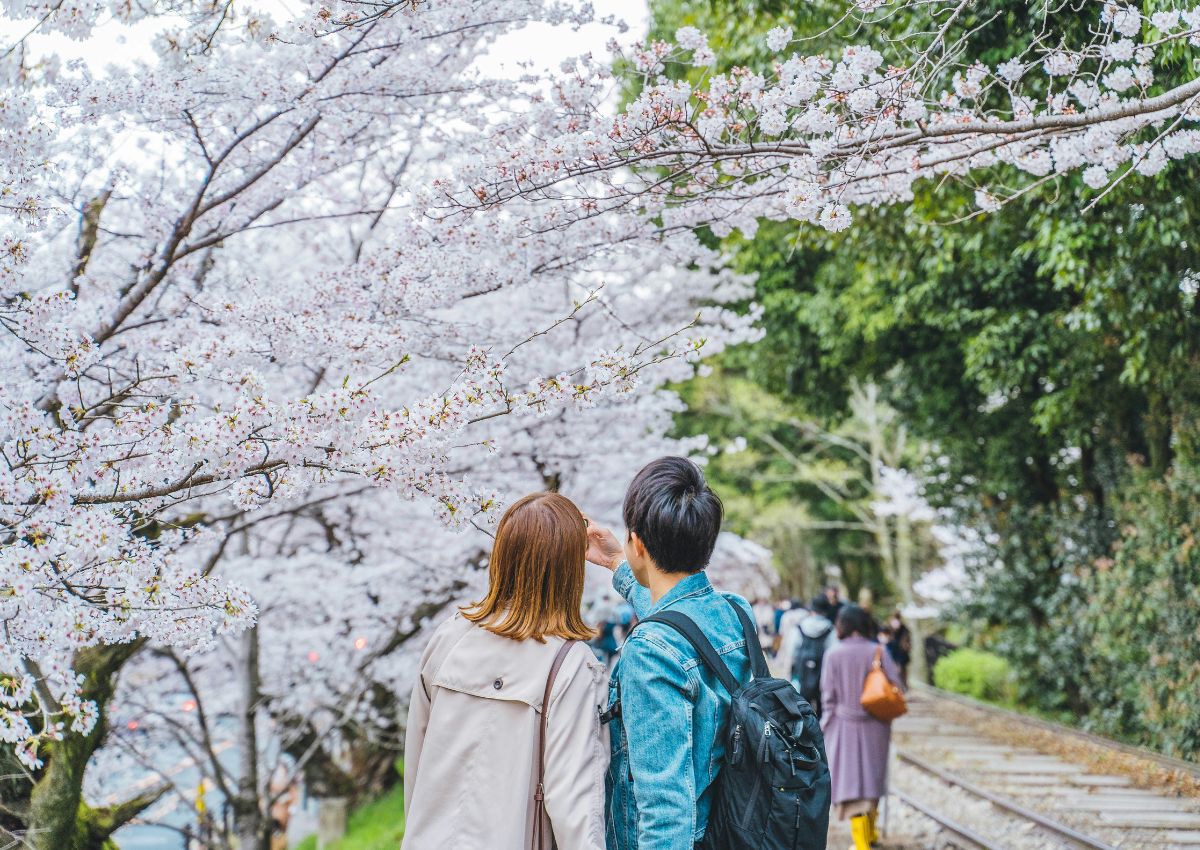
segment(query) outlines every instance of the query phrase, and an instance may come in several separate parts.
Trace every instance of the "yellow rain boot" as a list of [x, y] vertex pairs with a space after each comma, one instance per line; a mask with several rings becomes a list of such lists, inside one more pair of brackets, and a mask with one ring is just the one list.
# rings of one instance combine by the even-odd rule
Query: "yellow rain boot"
[[868, 840], [871, 845], [875, 845], [879, 843], [881, 837], [878, 828], [878, 810], [873, 810], [867, 814], [869, 828], [868, 833]]
[[854, 850], [870, 850], [870, 824], [868, 815], [861, 815], [850, 818], [850, 824]]

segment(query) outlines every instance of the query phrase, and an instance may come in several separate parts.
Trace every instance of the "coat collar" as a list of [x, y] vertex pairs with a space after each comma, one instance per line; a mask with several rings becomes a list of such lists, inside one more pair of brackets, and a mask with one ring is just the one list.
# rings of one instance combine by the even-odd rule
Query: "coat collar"
[[708, 594], [714, 592], [705, 570], [701, 570], [685, 578], [663, 596], [649, 611], [650, 616], [655, 613], [682, 599]]
[[[423, 672], [429, 685], [487, 699], [523, 702], [536, 709], [541, 708], [547, 677], [555, 655], [564, 640], [558, 637], [548, 637], [541, 643], [531, 639], [520, 641], [497, 635], [464, 618], [459, 611], [439, 629], [439, 637], [450, 645], [434, 667]], [[568, 670], [576, 669], [568, 664]]]

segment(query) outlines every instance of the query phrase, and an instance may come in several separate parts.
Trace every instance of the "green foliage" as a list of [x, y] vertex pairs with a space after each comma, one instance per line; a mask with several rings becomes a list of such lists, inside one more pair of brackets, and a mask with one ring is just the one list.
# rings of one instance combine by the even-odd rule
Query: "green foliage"
[[[403, 787], [398, 785], [382, 797], [357, 809], [350, 814], [346, 836], [331, 846], [330, 850], [395, 850], [399, 845], [404, 830]], [[316, 850], [316, 836], [309, 836], [297, 846], [297, 850]]]
[[[791, 400], [771, 393], [734, 371], [717, 368], [707, 379], [691, 382], [680, 389], [689, 413], [678, 421], [678, 432], [684, 436], [707, 435], [712, 453], [706, 475], [724, 501], [727, 528], [770, 547], [783, 580], [779, 592], [790, 597], [810, 598], [825, 581], [827, 566], [837, 566], [852, 597], [865, 587], [879, 600], [904, 596], [898, 582], [895, 538], [886, 530], [896, 522], [877, 515], [872, 505], [879, 499], [870, 462], [873, 456], [892, 466], [918, 466], [927, 447], [906, 441], [891, 409], [878, 403], [873, 388], [861, 388], [854, 396], [854, 414], [828, 430]], [[933, 557], [927, 537], [916, 535], [918, 564]]]
[[1200, 468], [1181, 463], [1165, 480], [1146, 477], [1117, 512], [1121, 536], [1112, 556], [1096, 560], [1086, 578], [1088, 597], [1085, 617], [1095, 638], [1087, 652], [1087, 696], [1091, 704], [1087, 720], [1096, 730], [1157, 747], [1175, 756], [1196, 759], [1200, 748], [1200, 567]]
[[[1127, 179], [1086, 214], [1080, 210], [1095, 194], [1072, 175], [1030, 189], [1017, 201], [989, 216], [975, 210], [972, 185], [921, 183], [908, 206], [855, 211], [855, 226], [832, 235], [790, 222], [763, 222], [752, 240], [737, 234], [721, 241], [739, 270], [757, 275], [755, 301], [763, 309], [764, 342], [722, 356], [717, 372], [684, 392], [699, 412], [682, 430], [717, 434], [720, 445], [762, 428], [754, 412], [786, 410], [834, 429], [846, 419], [851, 381], [878, 382], [914, 437], [933, 445], [936, 461], [927, 495], [982, 533], [988, 543], [972, 567], [973, 595], [956, 615], [971, 640], [1008, 660], [1016, 673], [1017, 699], [1040, 712], [1077, 717], [1103, 731], [1182, 754], [1197, 748], [1196, 588], [1200, 575], [1191, 541], [1197, 514], [1194, 461], [1200, 437], [1200, 308], [1192, 281], [1200, 267], [1200, 192], [1200, 166], [1193, 160], [1174, 162], [1158, 177]], [[678, 26], [697, 25], [729, 64], [767, 65], [765, 31], [779, 24], [792, 26], [806, 53], [837, 49], [849, 36], [833, 27], [845, 6], [824, 0], [798, 4], [763, 0], [652, 0], [653, 37], [670, 38]], [[714, 475], [726, 486], [737, 528], [775, 546], [799, 523], [839, 518], [822, 494], [779, 480], [774, 463], [753, 445], [747, 453], [714, 458]], [[1021, 52], [1038, 5], [981, 0], [963, 12], [962, 28], [983, 27], [964, 61], [996, 62]], [[855, 536], [835, 533], [792, 547], [813, 562], [854, 561]], [[1095, 21], [1095, 6], [1055, 9], [1053, 37], [1074, 41]], [[852, 38], [870, 42], [905, 36], [917, 21], [899, 14]], [[1163, 79], [1194, 75], [1169, 53], [1159, 60]], [[997, 184], [1029, 187], [1027, 177], [1001, 169], [986, 179]], [[709, 401], [734, 396], [731, 417]], [[702, 69], [670, 69], [701, 83]], [[860, 572], [871, 585], [869, 559]]]
[[1012, 672], [1009, 664], [1004, 658], [988, 652], [969, 648], [960, 648], [939, 659], [934, 669], [934, 678], [940, 688], [992, 703], [1011, 704], [1013, 700]]
[[[679, 389], [690, 413], [678, 421], [679, 436], [707, 435], [715, 453], [710, 457], [705, 475], [724, 501], [726, 528], [770, 547], [783, 581], [781, 592], [789, 596], [807, 598], [815, 593], [822, 580], [820, 564], [839, 561], [847, 549], [860, 548], [846, 532], [808, 533], [803, 528], [813, 522], [840, 518], [838, 510], [811, 487], [795, 481], [791, 464], [764, 441], [772, 438], [792, 445], [790, 419], [805, 419], [803, 410], [733, 372], [717, 367], [708, 378], [688, 383]], [[861, 579], [879, 593], [878, 578], [874, 573]]]
[[[1119, 537], [1106, 547], [1081, 535], [1078, 524], [1068, 523], [1065, 511], [1056, 519], [1042, 514], [1022, 516], [1023, 530], [1007, 539], [1021, 545], [997, 546], [1001, 564], [987, 571], [977, 591], [961, 610], [980, 643], [1011, 660], [1017, 672], [1016, 697], [1021, 704], [1043, 714], [1075, 722], [1100, 733], [1192, 760], [1200, 749], [1200, 662], [1195, 648], [1200, 637], [1200, 550], [1196, 538], [1200, 504], [1200, 471], [1191, 453], [1182, 453], [1165, 478], [1139, 469], [1125, 486], [1108, 522], [1118, 530]], [[1028, 550], [1034, 537], [1043, 541], [1041, 554]], [[1015, 620], [1018, 610], [1029, 617]]]
[[1080, 615], [1086, 605], [1085, 566], [1106, 551], [1108, 522], [1098, 511], [1080, 515], [1070, 504], [1018, 505], [995, 507], [977, 521], [995, 530], [995, 537], [974, 568], [975, 587], [955, 613], [980, 645], [1008, 659], [1018, 672], [1015, 695], [1021, 704], [1046, 715], [1082, 718], [1089, 706], [1084, 691], [1089, 674], [1081, 663], [1092, 643], [1092, 625]]

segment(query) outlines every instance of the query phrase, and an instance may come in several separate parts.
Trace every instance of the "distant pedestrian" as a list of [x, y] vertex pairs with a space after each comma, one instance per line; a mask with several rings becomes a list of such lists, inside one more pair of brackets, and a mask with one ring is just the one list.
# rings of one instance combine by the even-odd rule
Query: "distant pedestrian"
[[789, 675], [789, 671], [796, 645], [799, 639], [799, 624], [811, 613], [801, 599], [792, 599], [790, 607], [780, 621], [779, 647], [774, 656], [781, 668], [780, 676], [786, 679]]
[[792, 604], [790, 599], [785, 599], [780, 601], [774, 606], [772, 623], [773, 629], [773, 634], [770, 645], [770, 651], [773, 655], [777, 655], [779, 651], [782, 639], [782, 623], [785, 616], [791, 608]]
[[926, 669], [930, 684], [938, 686], [935, 676], [935, 669], [939, 660], [959, 647], [955, 644], [950, 642], [942, 635], [935, 634], [925, 638], [923, 642], [924, 656], [926, 664]]
[[892, 630], [890, 626], [886, 624], [878, 627], [877, 632], [877, 642], [886, 647], [890, 642], [892, 638]]
[[822, 722], [832, 778], [834, 813], [839, 820], [849, 820], [855, 850], [867, 850], [878, 836], [876, 826], [878, 802], [886, 793], [886, 778], [891, 725], [870, 715], [860, 703], [865, 679], [878, 653], [885, 673], [893, 683], [900, 684], [899, 669], [877, 641], [875, 624], [865, 610], [855, 605], [845, 605], [837, 616], [836, 627], [839, 642], [825, 654], [821, 676]]
[[795, 628], [793, 641], [785, 647], [790, 666], [788, 677], [800, 693], [812, 705], [819, 718], [821, 714], [821, 672], [825, 655], [838, 641], [832, 617], [832, 607], [825, 597], [819, 595], [812, 602], [808, 613]]
[[903, 687], [908, 688], [908, 668], [911, 660], [912, 642], [911, 632], [902, 619], [901, 612], [897, 610], [893, 614], [889, 622], [890, 638], [887, 644], [888, 653], [899, 669]]
[[296, 780], [290, 773], [285, 765], [281, 764], [275, 768], [269, 783], [270, 805], [269, 809], [270, 819], [270, 850], [287, 850], [289, 845], [288, 830], [292, 809], [298, 800], [299, 792]]
[[619, 646], [617, 633], [618, 623], [610, 617], [605, 619], [600, 628], [599, 634], [590, 644], [598, 658], [607, 666], [611, 664]]
[[759, 633], [760, 643], [765, 647], [771, 647], [775, 635], [774, 622], [775, 607], [769, 601], [760, 598], [752, 606]]
[[835, 622], [838, 613], [847, 603], [840, 598], [840, 589], [835, 585], [828, 585], [823, 592], [825, 597], [830, 607], [830, 616]]
[[626, 601], [622, 600], [617, 606], [618, 624], [616, 635], [618, 643], [618, 647], [624, 643], [636, 622], [636, 615], [632, 606]]

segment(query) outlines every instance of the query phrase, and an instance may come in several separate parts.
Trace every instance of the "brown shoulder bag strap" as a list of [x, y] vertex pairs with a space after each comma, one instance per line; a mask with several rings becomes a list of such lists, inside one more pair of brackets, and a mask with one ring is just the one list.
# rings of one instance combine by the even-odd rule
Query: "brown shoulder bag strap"
[[576, 640], [566, 640], [556, 653], [547, 679], [539, 724], [537, 758], [535, 767], [537, 781], [534, 799], [535, 799], [532, 850], [547, 850], [547, 837], [549, 837], [549, 847], [556, 847], [544, 802], [545, 752], [549, 711], [554, 683], [559, 670]]

